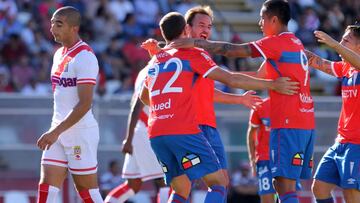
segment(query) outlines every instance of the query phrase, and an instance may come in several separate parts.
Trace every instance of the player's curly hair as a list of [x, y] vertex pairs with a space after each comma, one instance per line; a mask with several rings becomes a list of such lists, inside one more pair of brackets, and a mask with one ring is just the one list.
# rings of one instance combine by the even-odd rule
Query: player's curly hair
[[214, 17], [212, 9], [208, 5], [204, 5], [202, 6], [197, 6], [190, 9], [186, 12], [185, 17], [186, 23], [192, 26], [193, 21], [197, 13], [198, 14], [203, 14], [209, 16], [213, 22]]

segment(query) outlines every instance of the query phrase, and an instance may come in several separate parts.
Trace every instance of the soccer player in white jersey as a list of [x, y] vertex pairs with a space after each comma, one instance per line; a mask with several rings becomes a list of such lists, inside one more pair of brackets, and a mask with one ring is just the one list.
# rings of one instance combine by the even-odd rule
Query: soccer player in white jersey
[[38, 191], [38, 203], [55, 203], [57, 194], [61, 187], [68, 171], [71, 173], [77, 190], [84, 203], [102, 203], [103, 201], [98, 188], [97, 177], [97, 150], [99, 139], [99, 131], [97, 122], [94, 117], [91, 110], [94, 86], [95, 86], [98, 73], [98, 62], [91, 48], [84, 42], [80, 38], [78, 33], [81, 21], [81, 17], [79, 11], [72, 7], [62, 7], [55, 11], [51, 19], [51, 32], [54, 37], [54, 40], [63, 46], [56, 51], [53, 60], [53, 64], [51, 72], [51, 78], [54, 95], [54, 112], [50, 129], [42, 135], [37, 141], [37, 145], [43, 152], [41, 163], [41, 174]]
[[148, 70], [144, 67], [139, 73], [136, 79], [134, 93], [130, 105], [131, 105], [128, 119], [126, 136], [123, 142], [123, 146], [122, 151], [125, 155], [124, 165], [123, 166], [122, 177], [127, 180], [125, 183], [120, 185], [112, 190], [105, 199], [105, 203], [122, 203], [137, 193], [141, 188], [142, 182], [149, 180], [154, 180], [156, 185], [160, 189], [158, 198], [158, 202], [162, 203], [167, 202], [169, 189], [165, 184], [163, 178], [164, 175], [161, 167], [154, 153], [151, 148], [149, 139], [147, 133], [147, 123], [149, 111], [148, 106], [146, 106], [140, 101], [139, 96]]

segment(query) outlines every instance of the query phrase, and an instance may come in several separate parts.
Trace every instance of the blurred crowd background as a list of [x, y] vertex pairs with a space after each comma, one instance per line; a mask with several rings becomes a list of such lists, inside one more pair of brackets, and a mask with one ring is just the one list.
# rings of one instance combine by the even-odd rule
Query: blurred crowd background
[[[81, 11], [83, 18], [81, 29], [81, 38], [91, 45], [98, 57], [100, 68], [100, 73], [97, 91], [98, 96], [117, 94], [127, 94], [132, 91], [134, 80], [139, 70], [144, 67], [149, 59], [147, 52], [140, 48], [139, 44], [148, 38], [155, 38], [161, 40], [161, 36], [158, 26], [158, 22], [162, 15], [170, 11], [177, 11], [184, 14], [190, 8], [199, 4], [194, 1], [190, 0], [56, 0], [0, 0], [0, 92], [19, 92], [23, 94], [40, 95], [51, 94], [50, 82], [49, 78], [53, 53], [60, 45], [55, 43], [50, 32], [50, 19], [54, 11], [59, 7], [68, 5], [76, 7]], [[340, 40], [346, 25], [353, 24], [356, 19], [360, 19], [360, 1], [346, 0], [289, 0], [292, 7], [292, 18], [289, 27], [302, 41], [307, 48], [322, 56], [331, 60], [340, 60], [338, 55], [324, 46], [318, 45], [312, 31], [319, 29], [328, 33], [336, 39]], [[336, 80], [318, 72], [312, 71], [312, 76], [319, 79], [313, 81], [313, 90], [321, 94], [332, 95], [338, 94], [338, 85]], [[221, 57], [214, 58], [221, 65], [232, 70], [256, 70], [255, 66], [245, 60], [230, 61]], [[240, 33], [233, 32], [230, 33], [232, 42], [240, 42], [245, 41]], [[222, 40], [220, 35], [214, 26], [213, 40]], [[224, 91], [235, 91], [224, 87]]]

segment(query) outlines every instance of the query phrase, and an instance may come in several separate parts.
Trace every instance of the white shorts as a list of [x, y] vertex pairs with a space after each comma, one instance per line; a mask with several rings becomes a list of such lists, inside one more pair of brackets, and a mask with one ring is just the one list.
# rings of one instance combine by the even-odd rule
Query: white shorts
[[126, 153], [122, 173], [122, 177], [125, 179], [133, 179], [140, 178], [144, 181], [164, 177], [162, 169], [151, 147], [149, 139], [147, 135], [147, 128], [143, 122], [139, 121], [136, 126], [134, 130], [134, 136], [132, 141], [133, 151], [132, 155]]
[[71, 128], [67, 130], [60, 135], [58, 139], [48, 150], [44, 150], [42, 155], [41, 164], [55, 165], [68, 168], [69, 172], [73, 174], [82, 175], [93, 174], [97, 172], [97, 151], [99, 140], [99, 130], [98, 126], [95, 126], [87, 128]]

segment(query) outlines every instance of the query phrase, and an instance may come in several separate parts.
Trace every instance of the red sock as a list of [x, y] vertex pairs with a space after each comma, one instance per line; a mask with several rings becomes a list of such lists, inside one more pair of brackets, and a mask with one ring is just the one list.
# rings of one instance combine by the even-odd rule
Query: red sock
[[48, 184], [42, 183], [43, 184], [39, 184], [38, 189], [38, 196], [37, 203], [55, 203], [57, 195], [57, 194], [59, 191], [59, 189], [55, 187]]
[[125, 201], [135, 194], [134, 190], [127, 185], [127, 183], [123, 183], [123, 184], [118, 186], [111, 191], [109, 193], [106, 197], [105, 199], [105, 203], [126, 202]]

